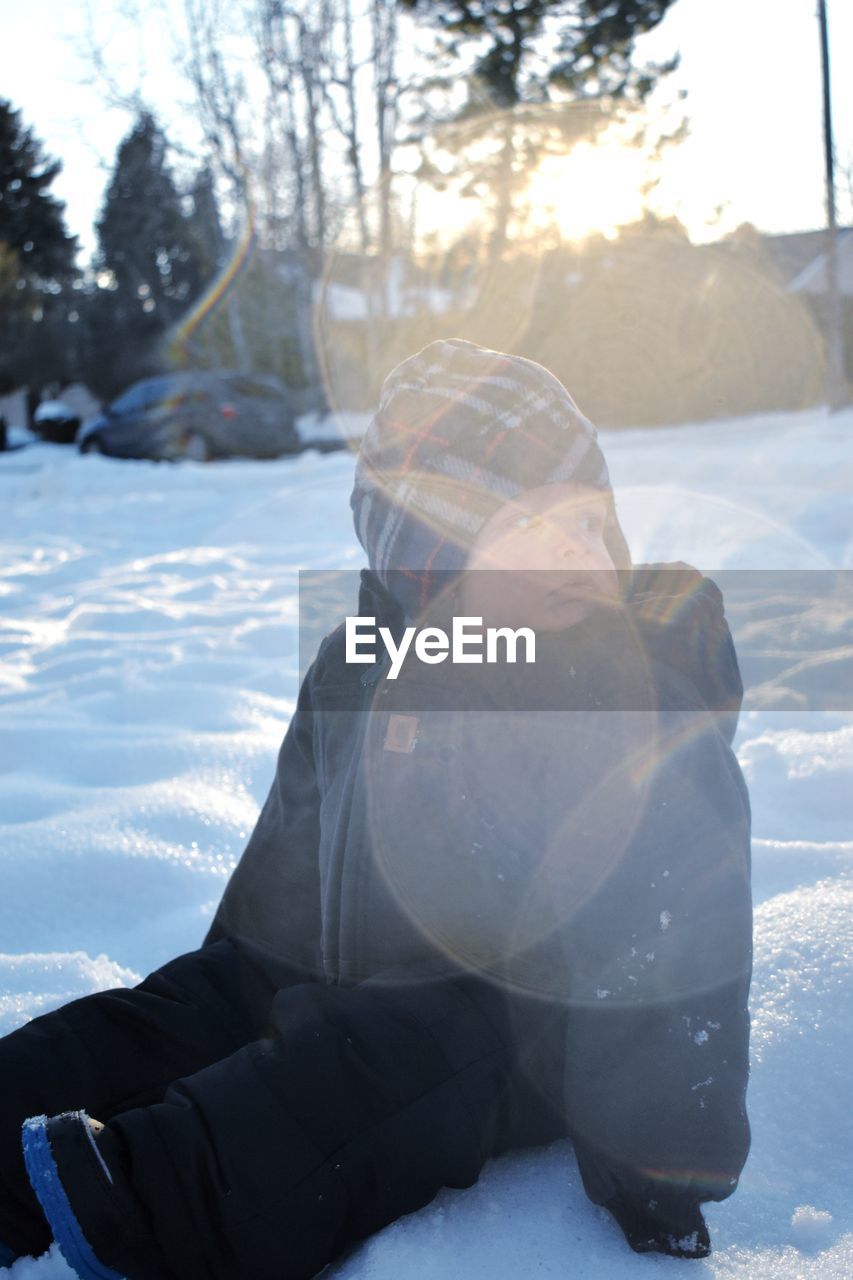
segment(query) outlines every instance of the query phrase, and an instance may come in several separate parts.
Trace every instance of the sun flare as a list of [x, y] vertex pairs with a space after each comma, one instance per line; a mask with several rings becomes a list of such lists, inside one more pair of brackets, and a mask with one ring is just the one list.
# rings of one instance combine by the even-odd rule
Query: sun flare
[[619, 227], [641, 218], [644, 207], [644, 194], [648, 181], [648, 160], [641, 150], [615, 140], [593, 143], [581, 142], [567, 155], [545, 157], [530, 177], [527, 196], [529, 202], [531, 229], [557, 227], [563, 239], [580, 240], [597, 233], [610, 238], [616, 235]]

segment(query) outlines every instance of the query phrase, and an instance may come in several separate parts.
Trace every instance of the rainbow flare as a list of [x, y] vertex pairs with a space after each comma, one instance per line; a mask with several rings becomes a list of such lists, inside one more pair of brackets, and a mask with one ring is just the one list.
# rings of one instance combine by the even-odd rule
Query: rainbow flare
[[169, 346], [169, 354], [177, 366], [186, 366], [189, 358], [189, 345], [193, 336], [216, 310], [234, 287], [238, 279], [250, 262], [257, 244], [256, 215], [248, 173], [238, 159], [243, 174], [246, 203], [246, 216], [243, 228], [231, 256], [207, 289], [182, 320], [175, 330]]

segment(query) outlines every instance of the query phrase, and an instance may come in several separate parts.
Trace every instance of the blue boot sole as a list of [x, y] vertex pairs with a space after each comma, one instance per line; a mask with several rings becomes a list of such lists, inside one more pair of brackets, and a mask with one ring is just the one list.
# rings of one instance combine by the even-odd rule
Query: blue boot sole
[[[22, 1149], [28, 1177], [61, 1252], [67, 1263], [81, 1280], [124, 1280], [119, 1273], [98, 1261], [77, 1220], [62, 1184], [49, 1142], [47, 1116], [40, 1116], [25, 1120], [22, 1129]], [[89, 1123], [85, 1113], [80, 1113], [81, 1123]]]

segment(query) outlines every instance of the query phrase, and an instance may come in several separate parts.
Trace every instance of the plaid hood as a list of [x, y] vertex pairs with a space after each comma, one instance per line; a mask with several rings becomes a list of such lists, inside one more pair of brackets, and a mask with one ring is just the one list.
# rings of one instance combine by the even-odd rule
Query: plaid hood
[[[548, 483], [580, 482], [610, 493], [609, 475], [594, 429], [560, 381], [541, 365], [521, 357], [493, 351], [459, 339], [434, 342], [396, 367], [384, 381], [378, 409], [360, 446], [351, 500], [355, 529], [373, 571], [413, 618], [430, 602], [448, 571], [461, 572], [479, 530], [502, 505], [522, 492]], [[630, 556], [610, 496], [610, 513], [605, 538], [617, 569], [630, 568]]]

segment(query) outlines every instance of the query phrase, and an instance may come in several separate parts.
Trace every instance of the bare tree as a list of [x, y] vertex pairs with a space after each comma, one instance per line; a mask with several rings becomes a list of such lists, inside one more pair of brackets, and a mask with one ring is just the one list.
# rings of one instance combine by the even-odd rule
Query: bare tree
[[364, 166], [364, 155], [361, 134], [361, 113], [359, 109], [358, 92], [359, 73], [364, 63], [359, 64], [355, 51], [352, 5], [350, 0], [343, 0], [340, 18], [343, 50], [340, 59], [336, 58], [334, 32], [330, 30], [327, 49], [328, 77], [324, 85], [325, 98], [334, 125], [346, 144], [346, 160], [351, 172], [361, 253], [366, 255], [370, 252], [372, 239], [369, 224]]
[[[400, 130], [401, 87], [397, 71], [400, 20], [398, 0], [224, 0], [186, 0], [177, 8], [152, 0], [162, 7], [163, 28], [172, 47], [176, 67], [190, 90], [189, 114], [201, 137], [205, 160], [215, 177], [225, 228], [220, 237], [221, 266], [246, 227], [255, 233], [255, 255], [287, 271], [295, 308], [305, 319], [299, 326], [302, 366], [313, 369], [310, 317], [314, 284], [322, 275], [327, 254], [337, 244], [356, 248], [365, 263], [365, 276], [378, 277], [391, 255], [395, 238], [394, 158]], [[119, 75], [111, 77], [106, 49], [98, 45], [93, 22], [88, 57], [111, 104], [127, 110], [138, 108], [140, 89], [127, 90]], [[250, 354], [237, 296], [231, 291], [226, 302], [233, 347], [239, 364], [248, 366]], [[117, 14], [131, 29], [141, 21], [140, 0], [115, 0]], [[147, 77], [140, 72], [136, 82], [145, 87]]]
[[274, 221], [276, 244], [293, 244], [302, 255], [307, 254], [315, 239], [310, 223], [306, 145], [300, 118], [299, 94], [296, 71], [298, 55], [284, 6], [274, 0], [258, 0], [251, 17], [258, 55], [266, 86], [265, 146], [270, 162], [268, 181], [272, 192], [271, 207], [277, 212]]
[[[239, 71], [231, 70], [222, 53], [221, 36], [223, 21], [220, 0], [184, 0], [187, 46], [179, 52], [182, 68], [195, 94], [198, 122], [208, 148], [217, 168], [228, 184], [231, 208], [232, 234], [236, 234], [237, 224], [241, 215], [248, 221], [247, 234], [253, 234], [254, 209], [248, 174], [240, 106], [245, 97], [245, 85]], [[230, 290], [226, 303], [229, 329], [238, 367], [244, 370], [251, 368], [251, 357], [236, 293]], [[224, 266], [228, 251], [224, 237], [220, 237], [219, 251], [220, 267]]]
[[400, 88], [397, 66], [399, 21], [397, 0], [371, 0], [374, 88], [374, 105], [378, 151], [379, 237], [382, 254], [387, 257], [392, 245], [392, 165], [394, 148], [398, 137]]
[[329, 45], [334, 24], [333, 8], [327, 0], [312, 9], [275, 0], [256, 0], [248, 16], [264, 78], [267, 128], [265, 147], [273, 162], [268, 173], [267, 202], [271, 211], [277, 209], [275, 243], [293, 254], [298, 264], [292, 278], [298, 316], [297, 338], [302, 369], [308, 382], [317, 382], [319, 375], [311, 325], [313, 289], [334, 224], [329, 196], [328, 111]]

